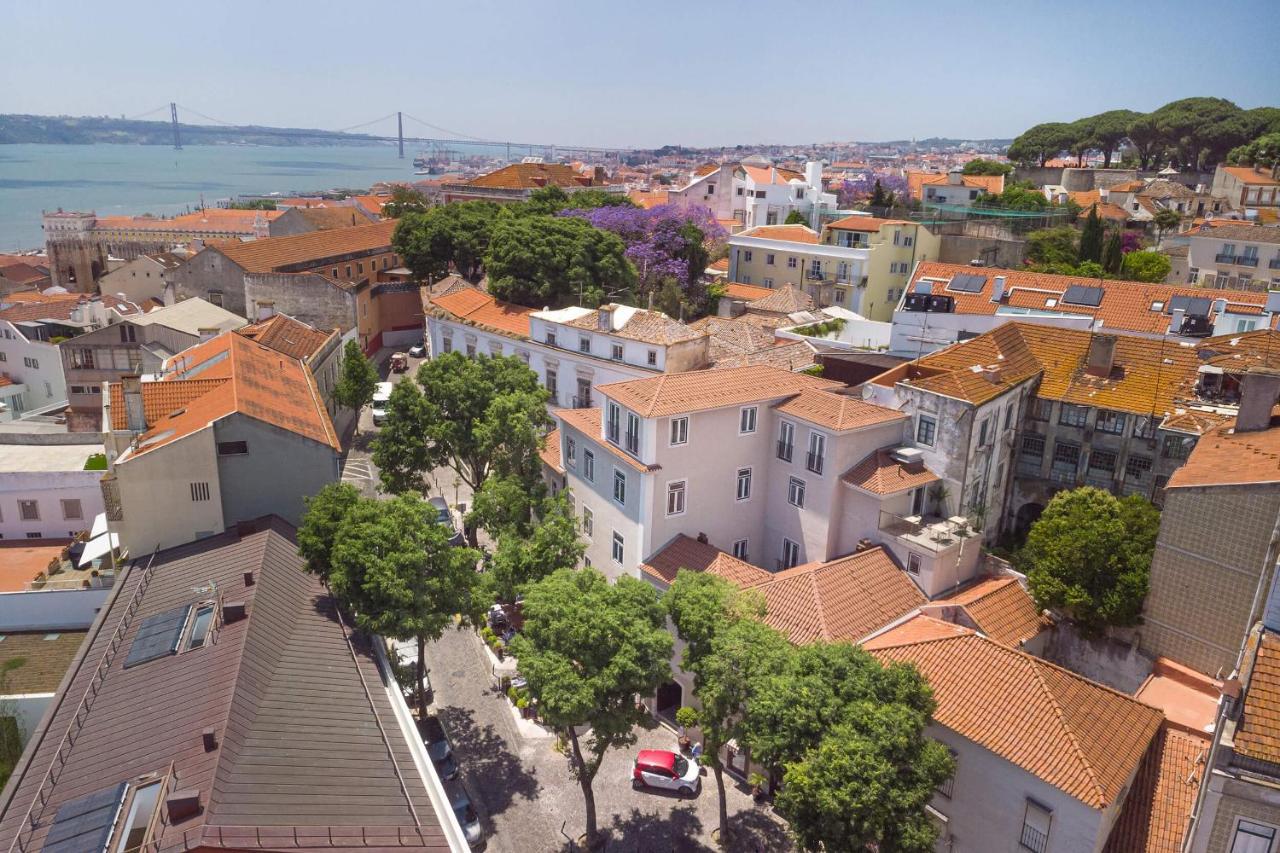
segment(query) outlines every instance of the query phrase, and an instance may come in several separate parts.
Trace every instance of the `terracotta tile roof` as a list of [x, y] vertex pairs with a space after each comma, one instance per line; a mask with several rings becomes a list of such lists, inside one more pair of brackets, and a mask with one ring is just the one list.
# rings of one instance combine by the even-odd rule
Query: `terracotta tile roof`
[[1280, 482], [1280, 409], [1272, 415], [1272, 426], [1268, 429], [1238, 433], [1234, 432], [1235, 420], [1223, 421], [1205, 431], [1188, 458], [1170, 477], [1167, 488], [1237, 485], [1252, 485]]
[[628, 197], [633, 202], [642, 208], [647, 209], [662, 205], [667, 204], [669, 200], [669, 191], [664, 189], [655, 191], [636, 190], [632, 190], [628, 193]]
[[712, 361], [717, 362], [722, 359], [740, 355], [775, 346], [778, 340], [773, 332], [758, 325], [734, 319], [710, 316], [691, 323], [690, 328], [709, 334], [709, 354]]
[[[29, 322], [46, 320], [55, 321], [70, 321], [73, 312], [82, 301], [87, 302], [88, 298], [82, 294], [71, 293], [55, 294], [41, 294], [35, 291], [29, 292], [17, 292], [0, 297], [0, 305], [8, 306], [0, 310], [0, 319], [16, 322]], [[99, 297], [104, 307], [112, 308], [124, 315], [139, 313], [138, 307], [133, 303], [108, 294]]]
[[[948, 174], [942, 173], [928, 173], [916, 171], [906, 171], [906, 177], [911, 198], [918, 200], [923, 199], [923, 185], [945, 185], [949, 183]], [[980, 189], [992, 194], [997, 195], [1003, 192], [1005, 180], [1003, 175], [988, 176], [966, 175], [961, 178], [963, 187]]]
[[892, 448], [881, 448], [871, 453], [853, 466], [840, 477], [842, 482], [878, 495], [895, 494], [929, 484], [941, 478], [922, 464], [915, 467], [900, 462], [892, 457]]
[[660, 417], [676, 414], [683, 414], [792, 396], [807, 388], [840, 388], [842, 383], [764, 366], [754, 366], [686, 372], [608, 384], [598, 387], [601, 393], [644, 417]]
[[252, 236], [255, 222], [259, 217], [268, 222], [284, 214], [282, 210], [261, 211], [215, 208], [208, 208], [203, 210], [168, 218], [133, 216], [97, 217], [94, 230], [173, 231], [196, 233], [214, 231]]
[[373, 219], [361, 206], [335, 206], [333, 207], [318, 207], [296, 208], [298, 215], [319, 231], [338, 228], [346, 228], [370, 223]]
[[753, 366], [767, 366], [791, 372], [802, 371], [816, 364], [814, 347], [805, 341], [798, 341], [790, 343], [781, 343], [775, 346], [713, 360], [713, 366], [717, 368], [727, 368]]
[[767, 296], [756, 299], [748, 303], [748, 310], [752, 312], [760, 312], [782, 314], [791, 314], [799, 312], [812, 310], [815, 306], [813, 298], [792, 284], [788, 283], [774, 290]]
[[809, 563], [781, 571], [749, 588], [763, 595], [766, 607], [765, 622], [787, 635], [793, 643], [802, 644], [819, 640], [856, 642], [882, 626], [906, 615], [927, 601], [925, 596], [881, 546], [824, 562]]
[[729, 268], [729, 259], [727, 258], [722, 258], [711, 263], [708, 268], [723, 273], [727, 273]]
[[888, 219], [862, 215], [853, 215], [829, 223], [826, 227], [832, 230], [847, 230], [863, 232], [877, 233], [885, 225], [912, 225], [916, 224], [904, 220]]
[[301, 360], [305, 362], [313, 356], [336, 334], [338, 330], [320, 330], [287, 315], [277, 314], [266, 320], [239, 329], [238, 333], [289, 357]]
[[466, 186], [485, 188], [518, 189], [535, 189], [549, 185], [564, 187], [590, 185], [590, 179], [583, 176], [570, 166], [565, 164], [545, 163], [521, 163], [509, 165], [467, 181]]
[[1110, 202], [1097, 201], [1089, 204], [1089, 206], [1078, 214], [1078, 218], [1083, 220], [1087, 218], [1091, 209], [1096, 206], [1098, 216], [1103, 219], [1121, 222], [1127, 222], [1130, 217], [1130, 213], [1120, 206]]
[[928, 640], [912, 640], [895, 628], [865, 644], [881, 660], [913, 663], [928, 680], [938, 705], [933, 720], [982, 746], [1097, 810], [1114, 804], [1142, 760], [1162, 721], [1161, 712], [1052, 664], [971, 632]]
[[1196, 229], [1186, 232], [1183, 236], [1191, 238], [1207, 236], [1215, 240], [1235, 240], [1247, 242], [1255, 242], [1271, 244], [1280, 244], [1280, 227], [1266, 225], [1231, 222], [1210, 227], [1205, 224]]
[[[652, 311], [616, 304], [610, 304], [602, 307], [610, 310], [610, 328], [602, 331], [613, 336], [658, 345], [670, 345], [703, 337], [703, 333], [659, 311]], [[563, 325], [586, 330], [598, 331], [598, 312], [594, 311], [581, 317], [566, 321]]]
[[747, 587], [769, 580], [772, 576], [769, 572], [737, 558], [710, 545], [680, 533], [639, 567], [644, 573], [667, 584], [673, 583], [680, 568], [696, 572], [706, 572], [720, 576], [740, 587]]
[[1183, 837], [1189, 821], [1203, 770], [1203, 761], [1211, 742], [1203, 736], [1165, 727], [1159, 731], [1149, 747], [1102, 853], [1181, 853]]
[[383, 206], [393, 198], [389, 195], [360, 195], [353, 197], [357, 204], [367, 212], [376, 216], [381, 215]]
[[954, 605], [962, 608], [982, 633], [999, 642], [1016, 648], [1022, 642], [1037, 636], [1049, 624], [1037, 609], [1034, 600], [1015, 577], [984, 579], [955, 595], [934, 601], [937, 606]]
[[561, 409], [551, 412], [563, 425], [570, 426], [611, 453], [613, 457], [624, 462], [634, 470], [644, 473], [659, 470], [661, 465], [646, 465], [611, 443], [602, 438], [602, 410], [598, 408], [586, 408], [584, 409]]
[[380, 222], [304, 233], [297, 235], [263, 238], [241, 243], [223, 245], [210, 250], [220, 252], [248, 272], [257, 273], [296, 271], [323, 264], [329, 259], [341, 256], [369, 254], [391, 251], [391, 240], [396, 224], [395, 219]]
[[530, 334], [529, 316], [535, 309], [499, 301], [478, 288], [462, 283], [451, 287], [441, 295], [430, 295], [427, 307], [434, 307], [456, 319], [506, 335], [527, 339]]
[[818, 388], [805, 388], [789, 399], [775, 407], [778, 412], [835, 431], [845, 431], [908, 419], [909, 415], [903, 412], [865, 402], [859, 398]]
[[1235, 753], [1280, 765], [1280, 635], [1264, 628], [1258, 642], [1252, 668], [1249, 674], [1243, 706], [1234, 741]]
[[1219, 166], [1226, 172], [1247, 185], [1254, 185], [1271, 186], [1280, 185], [1280, 181], [1272, 178], [1270, 172], [1246, 166]]
[[[725, 294], [734, 299], [738, 299], [750, 302], [768, 296], [772, 294], [773, 290], [765, 287], [734, 282], [724, 284]], [[727, 259], [725, 259], [724, 271], [728, 269]]]
[[1155, 179], [1149, 183], [1134, 188], [1140, 196], [1146, 196], [1156, 199], [1176, 199], [1189, 200], [1198, 198], [1197, 193], [1183, 184], [1165, 179]]
[[793, 180], [804, 180], [803, 175], [796, 171], [788, 169], [770, 166], [741, 165], [740, 167], [751, 179], [756, 185], [784, 185]]
[[561, 457], [561, 436], [559, 428], [555, 428], [546, 434], [543, 444], [539, 450], [539, 456], [545, 464], [562, 476], [565, 472]]
[[49, 274], [26, 263], [18, 262], [0, 266], [0, 277], [16, 284], [29, 284], [49, 279]]
[[819, 244], [819, 237], [818, 233], [804, 225], [767, 225], [756, 227], [737, 236], [759, 238], [814, 245]]
[[[143, 402], [148, 428], [140, 437], [135, 453], [143, 453], [190, 435], [235, 411], [340, 451], [339, 441], [311, 372], [301, 362], [230, 331], [180, 353], [166, 361], [167, 376], [162, 381], [142, 383]], [[127, 429], [127, 418], [120, 383], [110, 384], [112, 430]]]

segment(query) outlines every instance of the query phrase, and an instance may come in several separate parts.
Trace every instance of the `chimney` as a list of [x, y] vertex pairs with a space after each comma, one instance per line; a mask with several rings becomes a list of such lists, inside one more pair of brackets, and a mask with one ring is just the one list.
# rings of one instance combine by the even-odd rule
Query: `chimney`
[[963, 171], [960, 169], [953, 169], [948, 172], [947, 183], [952, 186], [959, 186], [963, 185]]
[[1086, 360], [1085, 372], [1087, 375], [1105, 379], [1110, 377], [1114, 364], [1115, 351], [1117, 342], [1116, 336], [1107, 334], [1094, 334], [1090, 339]]
[[246, 603], [243, 601], [224, 601], [222, 608], [222, 619], [224, 624], [228, 624], [237, 621], [246, 617]]
[[601, 186], [605, 184], [607, 179], [607, 174], [605, 168], [602, 166], [595, 166], [593, 170], [593, 183], [596, 185]]
[[992, 294], [991, 299], [992, 303], [997, 303], [1001, 302], [1005, 294], [1006, 282], [1006, 276], [1000, 275], [994, 277]]
[[1271, 425], [1272, 411], [1280, 395], [1280, 370], [1271, 368], [1253, 367], [1246, 372], [1243, 378], [1240, 403], [1235, 428], [1236, 432], [1258, 431], [1268, 429]]
[[128, 428], [131, 432], [140, 433], [145, 432], [147, 428], [140, 376], [136, 375], [123, 376], [121, 382]]
[[822, 188], [822, 175], [823, 167], [821, 161], [807, 161], [805, 165], [805, 178], [806, 184], [816, 192], [820, 192]]
[[855, 553], [862, 553], [871, 549], [873, 546], [871, 539], [865, 537], [858, 540], [855, 549]]
[[999, 364], [984, 366], [981, 372], [984, 379], [993, 384], [999, 384], [1002, 380], [1002, 368]]
[[611, 317], [613, 309], [612, 305], [605, 305], [598, 308], [597, 317], [597, 329], [605, 331], [612, 331], [612, 326]]
[[199, 791], [195, 789], [176, 790], [166, 798], [165, 803], [170, 824], [175, 824], [194, 816], [200, 812], [200, 798]]
[[708, 544], [709, 540], [708, 535], [704, 532], [698, 532], [696, 539], [699, 543]]
[[211, 727], [202, 729], [202, 742], [204, 750], [208, 752], [216, 748], [217, 744], [216, 732], [214, 728]]

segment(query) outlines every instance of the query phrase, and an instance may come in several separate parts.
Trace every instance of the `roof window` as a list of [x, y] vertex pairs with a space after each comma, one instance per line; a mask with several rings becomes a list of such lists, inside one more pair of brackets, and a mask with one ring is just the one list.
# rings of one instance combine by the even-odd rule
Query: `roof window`
[[160, 658], [204, 647], [208, 643], [211, 632], [216, 623], [216, 601], [207, 600], [190, 605], [183, 605], [149, 617], [140, 626], [123, 665], [125, 669]]
[[1158, 300], [1152, 302], [1150, 310], [1157, 312], [1163, 311], [1165, 302]]

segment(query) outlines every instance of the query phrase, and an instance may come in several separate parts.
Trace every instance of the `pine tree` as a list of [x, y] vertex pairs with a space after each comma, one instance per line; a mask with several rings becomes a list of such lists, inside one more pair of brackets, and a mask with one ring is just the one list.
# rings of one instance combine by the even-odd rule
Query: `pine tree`
[[879, 179], [876, 179], [873, 190], [868, 203], [873, 208], [880, 208], [890, 206], [890, 200]]
[[1107, 240], [1103, 250], [1101, 263], [1105, 272], [1112, 274], [1119, 274], [1123, 261], [1122, 241], [1119, 230], [1113, 230]]
[[1080, 242], [1079, 261], [1101, 262], [1104, 235], [1102, 222], [1095, 203], [1091, 208], [1083, 227]]

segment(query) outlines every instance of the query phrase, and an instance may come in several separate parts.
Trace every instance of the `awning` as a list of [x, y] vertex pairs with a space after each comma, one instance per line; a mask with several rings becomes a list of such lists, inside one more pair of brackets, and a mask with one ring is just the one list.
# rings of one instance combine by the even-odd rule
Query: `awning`
[[95, 516], [90, 534], [91, 539], [96, 538], [106, 533], [108, 529], [107, 517], [104, 511]]
[[84, 568], [95, 560], [100, 559], [119, 547], [118, 534], [110, 533], [93, 538], [87, 543], [78, 563], [78, 568]]
[[1209, 364], [1199, 365], [1198, 373], [1205, 374], [1217, 374], [1219, 375], [1224, 374], [1224, 369], [1218, 366]]

